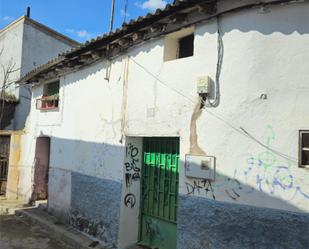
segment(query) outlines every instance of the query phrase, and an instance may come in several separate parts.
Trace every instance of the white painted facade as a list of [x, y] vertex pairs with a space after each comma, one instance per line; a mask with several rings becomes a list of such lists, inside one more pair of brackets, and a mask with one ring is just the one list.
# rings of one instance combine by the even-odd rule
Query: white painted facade
[[[1, 30], [0, 35], [0, 51], [2, 51], [1, 55], [0, 60], [1, 65], [7, 67], [11, 60], [16, 64], [15, 69], [21, 68], [22, 50], [23, 29], [23, 25], [21, 22], [12, 26], [6, 30]], [[16, 71], [10, 75], [9, 81], [20, 78], [20, 72]], [[6, 91], [10, 93], [15, 94], [15, 86], [12, 84]], [[4, 80], [3, 70], [1, 67], [0, 82], [1, 87]]]
[[[20, 192], [26, 199], [30, 197], [32, 187], [30, 180], [33, 173], [35, 141], [38, 136], [51, 136], [49, 192], [49, 207], [55, 209], [70, 210], [70, 175], [72, 171], [123, 183], [122, 199], [128, 191], [136, 194], [137, 202], [133, 209], [128, 208], [121, 202], [119, 244], [121, 248], [135, 242], [138, 237], [139, 200], [140, 182], [135, 182], [129, 191], [125, 187], [124, 180], [125, 144], [133, 143], [140, 149], [142, 145], [142, 137], [153, 136], [176, 136], [180, 138], [180, 194], [190, 194], [212, 199], [213, 195], [203, 189], [191, 191], [195, 181], [200, 180], [185, 177], [184, 162], [190, 148], [190, 120], [198, 99], [196, 88], [197, 77], [207, 75], [215, 80], [217, 59], [217, 19], [194, 26], [194, 56], [186, 58], [163, 62], [165, 37], [154, 39], [129, 50], [128, 54], [123, 55], [112, 61], [110, 80], [105, 80], [106, 71], [109, 64], [103, 61], [74, 73], [60, 77], [60, 107], [58, 112], [44, 112], [35, 109], [35, 100], [42, 95], [43, 89], [42, 85], [33, 87], [32, 106], [23, 141], [22, 160], [23, 170], [20, 177]], [[222, 16], [219, 20], [219, 28], [222, 36], [224, 51], [220, 83], [220, 104], [217, 108], [206, 107], [197, 121], [198, 145], [210, 156], [216, 156], [216, 181], [212, 184], [214, 197], [219, 201], [300, 212], [309, 212], [309, 174], [308, 169], [298, 167], [299, 130], [309, 129], [308, 71], [309, 67], [309, 4], [305, 2], [242, 11]], [[265, 149], [255, 139], [274, 150]], [[249, 138], [240, 127], [253, 136]], [[260, 98], [262, 94], [267, 94], [267, 99]], [[219, 5], [219, 10], [227, 5]]]
[[[77, 45], [77, 43], [36, 22], [33, 20], [23, 16], [7, 26], [0, 31], [0, 52], [3, 48], [3, 51], [0, 57], [0, 65], [3, 65], [6, 69], [11, 60], [14, 65], [14, 72], [10, 74], [8, 81], [11, 85], [5, 90], [14, 95], [19, 101], [15, 111], [15, 117], [10, 126], [5, 128], [11, 130], [19, 130], [24, 128], [26, 118], [30, 110], [29, 101], [31, 97], [31, 89], [26, 86], [20, 86], [14, 83], [17, 80], [33, 69], [47, 62], [51, 59], [55, 57], [60, 53], [65, 51], [73, 47], [73, 45]], [[2, 86], [4, 75], [1, 68], [0, 79], [0, 85]]]

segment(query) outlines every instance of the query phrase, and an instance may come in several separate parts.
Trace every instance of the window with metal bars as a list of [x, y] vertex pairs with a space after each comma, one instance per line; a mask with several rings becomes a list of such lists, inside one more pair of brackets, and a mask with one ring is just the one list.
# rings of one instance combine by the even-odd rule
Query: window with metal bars
[[171, 137], [148, 137], [143, 139], [143, 155], [142, 178], [142, 191], [141, 224], [140, 239], [139, 244], [144, 245], [150, 248], [171, 249], [176, 249], [177, 225], [178, 196], [179, 178], [179, 138]]
[[143, 205], [145, 213], [168, 220], [176, 222], [177, 219], [178, 195], [179, 159], [179, 142], [178, 138], [144, 138], [144, 155], [143, 178], [143, 194], [144, 200]]

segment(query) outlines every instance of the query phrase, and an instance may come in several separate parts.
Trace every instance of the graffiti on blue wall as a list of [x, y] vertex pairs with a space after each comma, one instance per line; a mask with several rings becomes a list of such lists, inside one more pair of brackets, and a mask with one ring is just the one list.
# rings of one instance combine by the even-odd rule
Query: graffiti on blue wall
[[281, 195], [284, 191], [284, 197], [291, 200], [298, 196], [303, 197], [309, 200], [309, 194], [300, 186], [305, 185], [305, 178], [297, 177], [291, 172], [291, 168], [292, 164], [291, 160], [285, 159], [283, 158], [272, 150], [270, 148], [276, 137], [272, 125], [267, 125], [265, 134], [264, 138], [266, 146], [265, 150], [259, 153], [254, 154], [247, 158], [245, 167], [242, 172], [247, 181], [249, 178], [255, 182], [257, 187], [259, 191], [267, 193], [273, 195]]
[[185, 185], [186, 183], [187, 194], [190, 195], [195, 195], [196, 193], [200, 195], [201, 190], [202, 191], [204, 191], [205, 195], [207, 196], [210, 195], [215, 201], [215, 196], [213, 188], [211, 182], [212, 181], [207, 179], [203, 179], [201, 180], [195, 180], [192, 182], [186, 182]]

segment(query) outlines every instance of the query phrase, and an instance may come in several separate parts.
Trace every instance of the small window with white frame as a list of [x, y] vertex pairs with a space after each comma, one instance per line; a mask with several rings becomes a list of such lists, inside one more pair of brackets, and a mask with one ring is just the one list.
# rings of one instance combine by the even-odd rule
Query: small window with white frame
[[36, 106], [37, 109], [40, 110], [48, 111], [49, 110], [58, 110], [59, 102], [59, 81], [54, 81], [56, 82], [49, 83], [44, 85], [43, 88], [43, 95], [41, 98], [37, 99]]
[[309, 168], [309, 130], [300, 130], [299, 133], [299, 167], [305, 167]]

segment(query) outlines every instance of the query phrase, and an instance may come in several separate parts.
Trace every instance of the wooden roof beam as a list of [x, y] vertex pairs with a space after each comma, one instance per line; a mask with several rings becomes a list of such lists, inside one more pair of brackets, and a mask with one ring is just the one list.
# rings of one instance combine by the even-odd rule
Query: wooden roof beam
[[160, 23], [156, 23], [152, 25], [151, 24], [150, 31], [151, 33], [160, 32], [165, 30], [167, 25], [168, 24]]
[[126, 37], [127, 38], [123, 38], [118, 41], [118, 44], [123, 47], [124, 46], [125, 46], [129, 45], [132, 40], [131, 39]]
[[207, 2], [209, 3], [201, 3], [197, 5], [197, 8], [199, 13], [212, 14], [216, 13], [217, 9], [217, 7], [216, 3], [212, 2], [211, 3]]
[[103, 49], [99, 49], [92, 51], [91, 55], [94, 60], [95, 58], [95, 60], [100, 58], [104, 56], [105, 56], [106, 53], [106, 49], [105, 48]]
[[144, 36], [144, 32], [135, 32], [132, 34], [132, 38], [133, 42], [135, 42], [139, 40], [142, 40]]
[[189, 14], [185, 13], [176, 13], [178, 14], [171, 15], [169, 18], [172, 23], [181, 23], [187, 20], [187, 15]]

